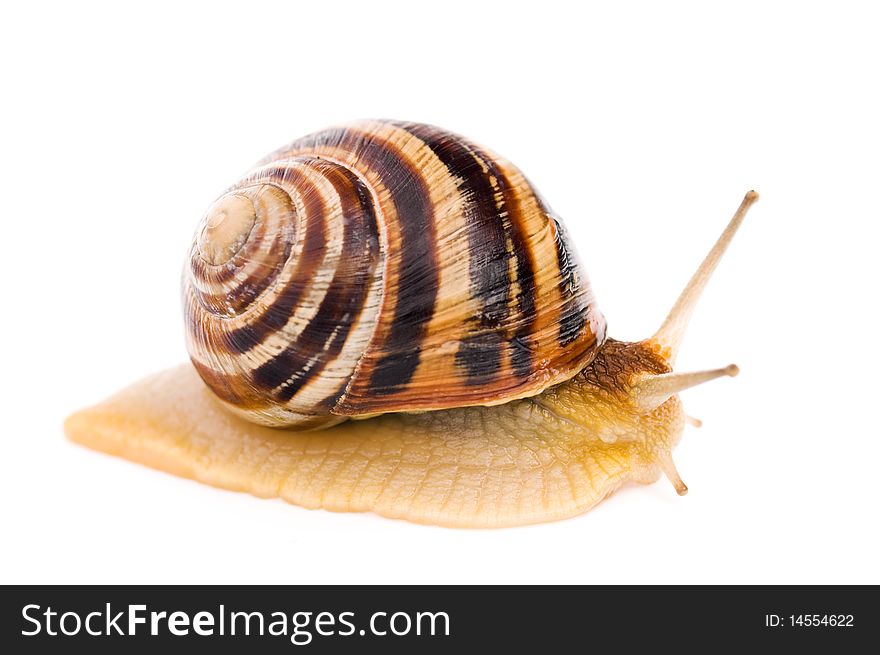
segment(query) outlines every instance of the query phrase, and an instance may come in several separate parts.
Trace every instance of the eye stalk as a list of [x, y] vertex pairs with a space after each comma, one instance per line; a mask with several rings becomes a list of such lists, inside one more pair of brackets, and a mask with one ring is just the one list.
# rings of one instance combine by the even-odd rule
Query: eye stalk
[[644, 413], [648, 413], [656, 409], [672, 396], [681, 391], [724, 376], [734, 377], [740, 372], [736, 365], [732, 364], [722, 368], [702, 371], [677, 373], [673, 372], [663, 374], [646, 376], [631, 383], [630, 394], [638, 410]]
[[660, 353], [672, 367], [673, 366], [692, 314], [705, 287], [740, 226], [752, 204], [758, 200], [759, 194], [751, 189], [745, 196], [730, 222], [688, 283], [659, 329], [648, 341], [657, 344], [660, 348]]

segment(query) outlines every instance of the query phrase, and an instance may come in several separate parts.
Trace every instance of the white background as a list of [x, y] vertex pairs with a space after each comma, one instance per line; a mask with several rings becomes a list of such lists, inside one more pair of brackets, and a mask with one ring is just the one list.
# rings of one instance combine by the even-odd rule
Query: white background
[[[2, 524], [0, 582], [614, 582], [880, 583], [878, 532], [877, 312], [880, 130], [878, 17], [867, 3], [691, 3], [444, 3], [325, 3], [151, 4], [141, 10], [111, 5], [5, 7], [0, 18], [2, 233]], [[583, 517], [552, 524], [496, 531], [463, 531], [419, 526], [377, 517], [312, 511], [203, 486], [70, 445], [61, 434], [62, 418], [145, 374], [185, 360], [178, 296], [179, 272], [195, 225], [209, 202], [259, 157], [291, 139], [330, 124], [362, 117], [393, 117], [440, 124], [498, 150], [519, 165], [566, 220], [615, 338], [645, 338], [656, 326], [749, 187], [763, 194], [703, 298], [678, 362], [679, 370], [738, 363], [743, 373], [685, 393], [686, 411], [706, 421], [701, 431], [689, 427], [675, 457], [692, 493], [680, 499], [667, 482], [625, 489]]]

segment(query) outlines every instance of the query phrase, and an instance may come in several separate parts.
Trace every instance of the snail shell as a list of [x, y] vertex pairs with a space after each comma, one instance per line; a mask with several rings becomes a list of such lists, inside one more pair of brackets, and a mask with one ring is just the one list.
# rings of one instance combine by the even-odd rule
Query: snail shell
[[418, 123], [365, 121], [319, 132], [298, 140], [263, 159], [210, 207], [196, 232], [182, 282], [188, 352], [201, 378], [230, 409], [254, 422], [272, 426], [325, 427], [346, 419], [384, 413], [499, 404], [536, 394], [579, 373], [592, 359], [605, 339], [605, 320], [598, 310], [586, 276], [560, 222], [519, 170], [490, 152], [450, 132]]

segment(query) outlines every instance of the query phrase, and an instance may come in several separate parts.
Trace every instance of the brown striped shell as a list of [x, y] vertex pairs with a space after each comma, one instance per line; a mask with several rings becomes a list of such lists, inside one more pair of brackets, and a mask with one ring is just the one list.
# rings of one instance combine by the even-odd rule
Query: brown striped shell
[[198, 228], [184, 276], [183, 293], [188, 352], [202, 379], [231, 409], [253, 421], [267, 425], [312, 428], [334, 424], [347, 417], [500, 403], [533, 395], [572, 377], [591, 361], [605, 337], [605, 320], [598, 310], [586, 276], [562, 226], [521, 172], [507, 161], [457, 135], [428, 125], [390, 121], [365, 121], [311, 134], [269, 155], [214, 203]]

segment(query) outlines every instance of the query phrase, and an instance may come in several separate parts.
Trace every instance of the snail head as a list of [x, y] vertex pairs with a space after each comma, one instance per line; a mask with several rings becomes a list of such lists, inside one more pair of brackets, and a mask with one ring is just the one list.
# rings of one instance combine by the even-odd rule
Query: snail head
[[733, 364], [720, 368], [689, 372], [674, 372], [673, 367], [689, 321], [702, 292], [750, 207], [758, 198], [757, 192], [749, 191], [723, 233], [686, 286], [661, 326], [654, 335], [642, 341], [630, 343], [609, 339], [591, 363], [569, 382], [549, 390], [532, 401], [559, 418], [583, 426], [585, 433], [596, 435], [604, 442], [641, 441], [651, 450], [651, 460], [657, 463], [682, 496], [687, 490], [672, 462], [671, 451], [680, 438], [686, 420], [699, 427], [700, 422], [685, 415], [677, 394], [686, 389], [720, 377], [737, 375], [740, 369]]

